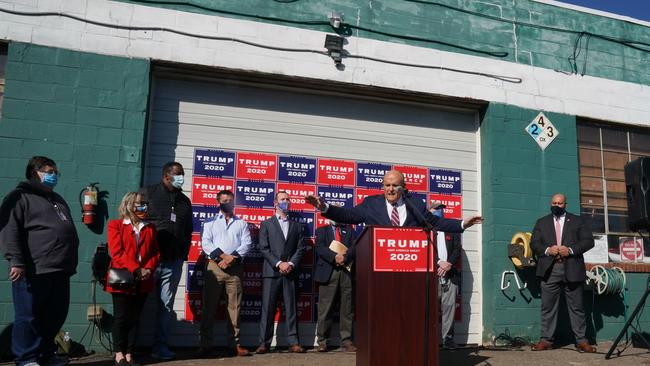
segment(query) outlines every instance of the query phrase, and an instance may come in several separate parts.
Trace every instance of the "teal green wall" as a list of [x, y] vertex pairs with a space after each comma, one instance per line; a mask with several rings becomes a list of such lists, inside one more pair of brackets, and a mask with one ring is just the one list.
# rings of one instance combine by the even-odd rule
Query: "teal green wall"
[[[71, 208], [81, 240], [78, 273], [72, 278], [70, 311], [64, 329], [70, 331], [73, 339], [78, 340], [87, 326], [86, 309], [91, 302], [91, 272], [90, 261], [97, 243], [106, 240], [105, 232], [95, 234], [80, 222], [81, 215], [78, 201], [79, 191], [91, 182], [100, 182], [99, 189], [108, 193], [106, 201], [111, 218], [115, 217], [116, 207], [124, 193], [140, 186], [142, 171], [142, 155], [149, 88], [149, 61], [76, 52], [21, 43], [10, 43], [6, 68], [6, 87], [0, 125], [0, 199], [23, 179], [25, 166], [31, 155], [46, 155], [57, 163], [62, 175], [55, 190], [64, 196]], [[10, 284], [4, 275], [0, 275], [0, 330], [14, 319]], [[98, 289], [99, 302], [110, 303], [110, 298]], [[7, 273], [7, 261], [1, 260], [0, 273]]]
[[[540, 309], [539, 288], [532, 269], [519, 272], [520, 277], [529, 283], [529, 288], [520, 293], [513, 282], [505, 292], [500, 291], [502, 271], [515, 269], [507, 255], [507, 247], [513, 234], [519, 231], [532, 231], [536, 219], [549, 213], [551, 195], [559, 191], [567, 195], [569, 211], [579, 214], [579, 183], [575, 117], [554, 113], [544, 113], [561, 133], [543, 152], [524, 129], [537, 115], [538, 111], [493, 103], [486, 109], [481, 126], [482, 213], [485, 219], [483, 226], [483, 302], [484, 342], [491, 342], [494, 336], [507, 332], [512, 336], [525, 337], [534, 342], [540, 335]], [[615, 297], [594, 296], [588, 290], [585, 294], [585, 305], [589, 319], [589, 333], [599, 341], [615, 338], [624, 323], [622, 314], [623, 302]], [[628, 274], [627, 300], [632, 310], [645, 289], [646, 274]], [[646, 316], [641, 319], [646, 326], [650, 318]]]
[[[575, 71], [568, 59], [573, 53], [578, 33], [583, 32], [640, 42], [650, 43], [650, 27], [605, 17], [585, 13], [528, 0], [489, 0], [475, 1], [461, 0], [417, 1], [378, 0], [361, 2], [350, 0], [303, 0], [287, 3], [265, 0], [185, 0], [186, 5], [178, 5], [178, 0], [166, 6], [165, 1], [119, 0], [128, 3], [163, 7], [192, 12], [281, 24], [295, 27], [334, 32], [328, 22], [328, 16], [331, 11], [343, 12], [345, 22], [365, 28], [391, 34], [387, 35], [352, 28], [352, 36], [376, 39], [500, 59], [565, 72]], [[576, 63], [577, 73], [650, 85], [650, 53], [592, 36], [587, 43], [587, 37], [582, 39], [580, 53]], [[496, 57], [456, 47], [446, 46], [442, 42], [473, 49], [492, 52], [507, 52], [507, 57]], [[426, 38], [440, 43], [400, 38], [399, 36]], [[543, 27], [558, 28], [572, 32], [563, 32]]]

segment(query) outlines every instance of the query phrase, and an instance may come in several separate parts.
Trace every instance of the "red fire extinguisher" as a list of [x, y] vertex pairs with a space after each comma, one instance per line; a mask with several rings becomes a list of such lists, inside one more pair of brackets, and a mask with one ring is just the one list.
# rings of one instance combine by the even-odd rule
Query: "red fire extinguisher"
[[94, 222], [96, 213], [95, 212], [98, 202], [97, 198], [98, 192], [96, 185], [100, 183], [96, 182], [91, 184], [83, 189], [80, 193], [80, 203], [82, 207], [82, 222], [87, 225], [92, 225]]

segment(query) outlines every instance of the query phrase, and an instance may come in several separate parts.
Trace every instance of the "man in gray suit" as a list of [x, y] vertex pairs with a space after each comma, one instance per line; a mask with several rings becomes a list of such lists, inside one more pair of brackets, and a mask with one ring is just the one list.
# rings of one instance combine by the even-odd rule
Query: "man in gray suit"
[[286, 320], [288, 332], [287, 337], [290, 352], [299, 353], [306, 352], [299, 344], [297, 332], [296, 292], [298, 273], [297, 268], [304, 253], [303, 230], [301, 223], [290, 220], [288, 216], [290, 201], [289, 195], [285, 192], [278, 192], [274, 199], [275, 215], [261, 223], [259, 235], [259, 249], [264, 259], [263, 268], [263, 293], [260, 326], [260, 344], [255, 353], [260, 354], [268, 353], [273, 334], [274, 317], [279, 293], [283, 295]]
[[581, 352], [593, 353], [597, 350], [588, 343], [586, 336], [586, 323], [583, 305], [583, 294], [586, 275], [583, 253], [594, 247], [594, 241], [592, 233], [585, 221], [580, 217], [566, 212], [566, 195], [557, 193], [553, 196], [551, 202], [551, 213], [537, 220], [531, 239], [533, 249], [538, 259], [536, 274], [541, 280], [541, 334], [540, 341], [531, 347], [533, 351], [540, 351], [552, 349], [561, 293], [565, 296], [571, 324], [576, 340], [576, 348]]

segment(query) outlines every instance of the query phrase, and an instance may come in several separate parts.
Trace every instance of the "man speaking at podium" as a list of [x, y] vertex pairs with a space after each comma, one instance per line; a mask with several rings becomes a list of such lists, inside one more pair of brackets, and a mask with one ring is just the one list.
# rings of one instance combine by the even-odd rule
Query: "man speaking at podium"
[[[311, 195], [305, 197], [306, 201], [321, 211], [323, 216], [342, 223], [355, 224], [364, 223], [368, 225], [393, 226], [420, 227], [424, 226], [421, 216], [437, 230], [452, 233], [459, 233], [474, 225], [482, 222], [482, 216], [474, 216], [463, 221], [438, 217], [433, 215], [426, 209], [426, 205], [420, 199], [411, 199], [413, 209], [407, 207], [405, 200], [405, 180], [403, 174], [395, 169], [386, 173], [383, 178], [383, 195], [375, 195], [366, 197], [360, 204], [352, 208], [337, 207], [321, 201], [319, 197]], [[416, 215], [411, 209], [418, 211], [422, 215]]]

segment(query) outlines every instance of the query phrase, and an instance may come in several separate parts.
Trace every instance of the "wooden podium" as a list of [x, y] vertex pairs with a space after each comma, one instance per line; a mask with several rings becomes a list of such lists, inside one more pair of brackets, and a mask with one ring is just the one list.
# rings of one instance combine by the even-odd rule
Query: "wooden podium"
[[[439, 280], [432, 269], [430, 273], [429, 294], [429, 312], [428, 363], [425, 363], [425, 318], [426, 234], [419, 228], [369, 226], [365, 229], [356, 244], [356, 343], [358, 348], [356, 359], [356, 366], [403, 366], [438, 365], [438, 351], [439, 337], [437, 288]], [[435, 245], [430, 250], [431, 264], [435, 263]]]

